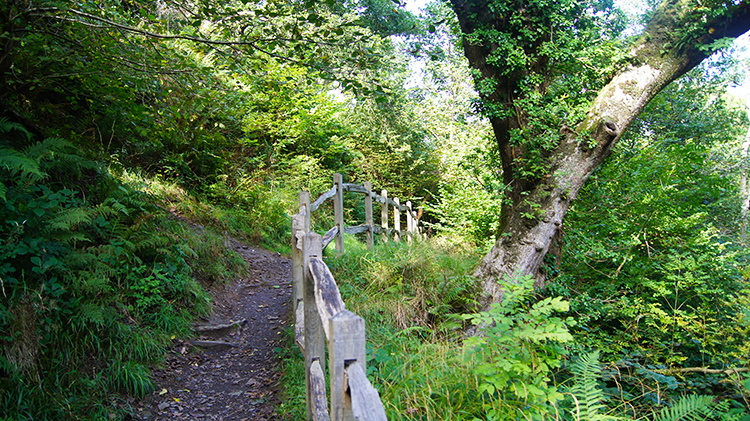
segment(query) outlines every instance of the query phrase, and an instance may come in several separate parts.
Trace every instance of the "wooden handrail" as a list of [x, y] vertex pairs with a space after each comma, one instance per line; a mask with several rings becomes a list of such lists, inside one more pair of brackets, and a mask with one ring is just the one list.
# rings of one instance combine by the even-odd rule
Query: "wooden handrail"
[[[292, 270], [294, 286], [293, 305], [295, 316], [295, 340], [305, 357], [307, 420], [359, 421], [387, 421], [384, 406], [377, 391], [368, 380], [366, 374], [366, 348], [364, 319], [346, 309], [336, 282], [328, 267], [322, 259], [322, 250], [335, 239], [339, 252], [343, 253], [343, 233], [367, 233], [368, 248], [373, 246], [375, 234], [382, 233], [385, 241], [392, 236], [397, 241], [404, 236], [410, 241], [419, 236], [418, 219], [411, 206], [411, 201], [402, 206], [398, 198], [388, 198], [387, 190], [382, 190], [380, 195], [373, 193], [369, 182], [362, 186], [342, 182], [341, 174], [335, 174], [333, 187], [311, 203], [309, 192], [300, 192], [300, 211], [292, 217]], [[343, 220], [343, 195], [345, 191], [365, 194], [366, 219], [365, 224], [347, 227]], [[310, 231], [310, 215], [329, 199], [334, 201], [335, 226], [322, 237], [318, 234]], [[374, 224], [372, 209], [373, 200], [382, 204], [380, 225]], [[326, 398], [326, 345], [328, 350], [328, 373], [330, 396]], [[406, 215], [406, 231], [402, 232], [400, 216], [403, 211]], [[389, 207], [394, 209], [393, 229], [389, 228]]]
[[[336, 282], [328, 267], [322, 259], [322, 237], [314, 232], [305, 233], [300, 228], [304, 215], [299, 213], [293, 216], [293, 275], [299, 274], [294, 269], [299, 267], [297, 259], [302, 259], [302, 279], [294, 278], [295, 340], [305, 356], [307, 420], [359, 421], [387, 421], [385, 410], [377, 392], [364, 375], [366, 364], [365, 320], [346, 309]], [[328, 350], [328, 365], [330, 389], [330, 416], [325, 393], [325, 365], [326, 343]]]
[[386, 419], [386, 414], [382, 405], [372, 404], [379, 400], [378, 392], [374, 389], [367, 379], [364, 369], [358, 362], [351, 363], [346, 371], [348, 380], [348, 386], [351, 391], [352, 410], [354, 418], [359, 420], [370, 419]]
[[[391, 238], [398, 242], [402, 238], [406, 237], [408, 241], [421, 236], [418, 217], [409, 200], [402, 205], [397, 197], [389, 198], [386, 190], [382, 190], [381, 194], [373, 193], [370, 182], [365, 182], [365, 186], [349, 183], [343, 183], [341, 174], [334, 174], [334, 183], [331, 189], [320, 195], [315, 201], [310, 204], [309, 193], [304, 204], [300, 195], [300, 212], [305, 209], [308, 224], [312, 212], [318, 210], [322, 204], [329, 200], [333, 200], [335, 225], [324, 237], [323, 246], [324, 250], [332, 240], [336, 239], [336, 248], [340, 254], [344, 252], [343, 234], [367, 234], [367, 244], [369, 249], [373, 247], [375, 235], [380, 233], [383, 242]], [[343, 195], [344, 191], [365, 194], [365, 209], [366, 219], [364, 224], [348, 227], [344, 225], [343, 214]], [[381, 220], [379, 225], [374, 224], [372, 207], [374, 202], [382, 203]], [[388, 210], [391, 206], [394, 210], [393, 215], [394, 229], [389, 229], [389, 214]], [[402, 212], [406, 217], [406, 231], [401, 230], [401, 216]], [[333, 234], [333, 238], [328, 236]]]

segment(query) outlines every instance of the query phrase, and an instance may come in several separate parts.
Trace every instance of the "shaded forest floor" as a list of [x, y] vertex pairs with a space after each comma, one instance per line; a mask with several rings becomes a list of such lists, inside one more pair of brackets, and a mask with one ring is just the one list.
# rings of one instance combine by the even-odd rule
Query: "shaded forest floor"
[[278, 360], [275, 348], [283, 346], [283, 330], [288, 326], [291, 295], [291, 264], [289, 258], [230, 239], [230, 246], [248, 262], [249, 271], [245, 278], [236, 279], [228, 283], [211, 285], [208, 289], [213, 298], [213, 310], [208, 320], [201, 320], [201, 325], [217, 326], [247, 320], [239, 326], [203, 332], [196, 341], [174, 341], [164, 367], [153, 371], [156, 391], [141, 402], [133, 404], [132, 413], [140, 420], [217, 420], [222, 421], [241, 420], [267, 421], [281, 419], [275, 410], [280, 402]]

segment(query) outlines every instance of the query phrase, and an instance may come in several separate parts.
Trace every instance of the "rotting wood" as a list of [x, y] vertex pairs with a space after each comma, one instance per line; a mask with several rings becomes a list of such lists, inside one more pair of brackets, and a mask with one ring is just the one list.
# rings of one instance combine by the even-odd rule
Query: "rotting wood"
[[337, 187], [335, 184], [331, 189], [324, 193], [310, 205], [310, 212], [317, 210], [324, 202], [330, 199], [334, 198], [337, 192]]
[[322, 249], [324, 249], [335, 239], [337, 234], [338, 234], [338, 227], [335, 226], [329, 230], [322, 238]]
[[334, 278], [326, 264], [321, 260], [317, 258], [311, 258], [309, 264], [309, 270], [314, 280], [315, 296], [315, 301], [320, 319], [327, 338], [330, 340], [330, 335], [329, 320], [345, 309], [345, 305], [342, 299]]
[[413, 240], [413, 235], [414, 237], [413, 230], [414, 232], [413, 221], [414, 221], [413, 216], [412, 205], [411, 201], [407, 201], [406, 204], [407, 209], [406, 213], [407, 219], [407, 241], [411, 243]]
[[[292, 309], [297, 309], [301, 306], [304, 297], [303, 292], [303, 284], [304, 280], [303, 267], [303, 259], [304, 261], [303, 251], [305, 216], [297, 213], [292, 218], [291, 264], [293, 289], [292, 298]], [[304, 344], [304, 340], [302, 336], [304, 331], [304, 323], [299, 310], [295, 310], [296, 317], [295, 322], [295, 339], [300, 343]], [[300, 202], [304, 201], [301, 193], [300, 198]], [[301, 313], [302, 317], [304, 312]]]
[[378, 392], [372, 385], [367, 378], [363, 368], [358, 362], [353, 362], [348, 367], [346, 371], [351, 399], [352, 410], [354, 418], [360, 421], [387, 421], [386, 413]]
[[329, 421], [330, 419], [328, 411], [326, 392], [326, 386], [325, 377], [319, 359], [312, 362], [310, 369], [311, 373], [310, 376], [312, 389], [313, 409], [312, 419], [318, 421]]
[[400, 211], [401, 210], [400, 203], [398, 198], [394, 198], [395, 205], [394, 210], [394, 241], [399, 242], [400, 240], [401, 234]]
[[233, 328], [237, 328], [244, 325], [248, 321], [244, 318], [234, 322], [224, 324], [195, 326], [194, 329], [198, 332], [213, 332]]
[[381, 225], [384, 230], [386, 230], [382, 232], [385, 233], [381, 237], [383, 243], [387, 242], [388, 238], [388, 229], [389, 223], [388, 225], [389, 216], [388, 218], [387, 190], [383, 189], [381, 192], [381, 194], [384, 199], [381, 203], [382, 203], [381, 210]]
[[312, 211], [310, 201], [310, 193], [307, 191], [301, 191], [299, 195], [300, 207], [300, 213], [303, 217], [303, 228], [304, 232], [309, 232], [311, 229], [311, 219]]
[[298, 346], [303, 354], [305, 353], [304, 320], [304, 301], [300, 300], [297, 305], [295, 312], [295, 340]]

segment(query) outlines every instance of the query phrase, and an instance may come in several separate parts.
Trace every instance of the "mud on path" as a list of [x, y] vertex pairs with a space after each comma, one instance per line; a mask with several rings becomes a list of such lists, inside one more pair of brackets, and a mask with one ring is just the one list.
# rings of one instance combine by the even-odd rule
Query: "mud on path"
[[287, 328], [292, 289], [290, 260], [286, 257], [235, 241], [230, 239], [232, 248], [245, 258], [249, 266], [248, 276], [208, 288], [214, 300], [210, 319], [201, 321], [201, 325], [222, 325], [247, 320], [242, 326], [201, 333], [200, 344], [194, 341], [177, 341], [168, 355], [165, 367], [153, 371], [156, 391], [134, 409], [140, 420], [217, 420], [222, 421], [239, 420], [267, 421], [280, 419], [275, 409], [280, 402], [276, 353], [273, 349], [283, 345], [282, 331]]

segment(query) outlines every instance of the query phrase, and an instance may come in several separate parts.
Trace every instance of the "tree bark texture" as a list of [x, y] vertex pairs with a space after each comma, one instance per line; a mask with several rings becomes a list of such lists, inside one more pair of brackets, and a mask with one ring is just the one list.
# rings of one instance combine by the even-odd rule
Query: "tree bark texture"
[[[573, 129], [561, 122], [559, 126], [561, 141], [546, 160], [549, 166], [546, 176], [538, 179], [526, 179], [516, 173], [517, 157], [529, 152], [509, 142], [511, 129], [523, 123], [523, 117], [490, 118], [502, 160], [504, 183], [512, 189], [504, 201], [497, 240], [474, 274], [481, 279], [485, 294], [483, 306], [502, 301], [504, 292], [499, 280], [511, 281], [518, 275], [533, 275], [541, 286], [546, 279], [543, 266], [545, 256], [556, 247], [556, 240], [560, 234], [565, 214], [590, 175], [608, 156], [625, 131], [653, 97], [667, 85], [697, 65], [711, 53], [703, 47], [722, 37], [737, 37], [750, 29], [750, 6], [747, 1], [731, 6], [721, 17], [699, 23], [703, 35], [693, 36], [691, 43], [680, 42], [679, 36], [686, 14], [694, 9], [694, 3], [687, 0], [667, 0], [659, 6], [641, 37], [630, 47], [628, 59], [608, 81], [591, 105], [586, 118]], [[489, 3], [467, 0], [451, 0], [463, 33], [465, 54], [470, 64], [484, 78], [496, 78], [499, 88], [491, 93], [479, 93], [484, 102], [500, 102], [513, 107], [513, 91], [502, 89], [503, 85], [512, 87], [518, 82], [487, 62], [487, 57], [497, 46], [473, 42], [471, 35], [479, 25], [494, 25], [486, 9]], [[541, 59], [528, 65], [542, 67], [548, 65]]]

